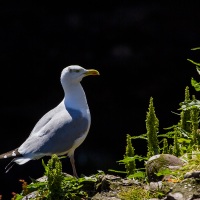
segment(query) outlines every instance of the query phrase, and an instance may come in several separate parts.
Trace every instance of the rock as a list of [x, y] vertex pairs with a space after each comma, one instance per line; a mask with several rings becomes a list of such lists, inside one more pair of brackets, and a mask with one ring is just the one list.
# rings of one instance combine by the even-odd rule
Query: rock
[[[200, 179], [197, 178], [187, 178], [180, 182], [170, 182], [163, 179], [162, 181], [152, 182], [148, 183], [148, 184], [137, 181], [134, 179], [122, 178], [118, 176], [111, 175], [107, 175], [103, 174], [104, 175], [99, 176], [98, 180], [97, 185], [93, 185], [92, 187], [85, 187], [81, 188], [88, 193], [89, 199], [94, 200], [118, 200], [122, 199], [125, 200], [127, 192], [139, 189], [143, 189], [153, 194], [157, 194], [157, 193], [162, 192], [166, 195], [164, 197], [162, 196], [162, 200], [200, 200]], [[29, 194], [21, 200], [29, 200], [37, 198], [38, 192], [36, 191]], [[43, 182], [47, 180], [45, 176], [36, 180]], [[153, 198], [147, 200], [160, 200], [157, 198]], [[195, 172], [191, 172], [188, 176], [189, 177]], [[196, 170], [196, 174], [199, 174], [199, 171]], [[122, 196], [122, 191], [126, 195]], [[139, 196], [137, 197], [141, 198], [144, 196]]]
[[153, 191], [158, 190], [160, 190], [162, 187], [162, 181], [157, 181], [159, 182], [150, 182], [149, 186], [149, 190]]
[[112, 187], [113, 183], [115, 185], [121, 184], [121, 178], [119, 176], [109, 175], [104, 175], [102, 178], [100, 185], [99, 183], [98, 186], [97, 190], [100, 191], [109, 191]]
[[167, 196], [167, 200], [194, 200], [200, 198], [200, 189], [199, 191], [200, 185], [200, 181], [197, 181], [199, 180], [192, 178], [188, 178], [190, 179], [186, 179], [179, 183], [176, 183], [172, 189], [172, 190]]
[[40, 182], [46, 182], [47, 180], [47, 176], [42, 176], [44, 177], [41, 177], [37, 179], [36, 180]]
[[200, 178], [200, 171], [195, 171], [193, 172], [188, 172], [184, 175], [184, 179], [189, 178]]
[[33, 191], [35, 192], [32, 192], [21, 199], [24, 200], [29, 200], [36, 199], [38, 195], [38, 191]]
[[137, 185], [141, 185], [141, 184], [138, 180], [132, 179], [125, 179], [127, 178], [120, 180], [122, 181], [122, 185], [125, 186], [129, 186], [134, 184]]
[[155, 174], [162, 170], [167, 169], [174, 170], [183, 166], [183, 162], [177, 157], [173, 155], [169, 154], [157, 154], [159, 155], [152, 156], [146, 163], [146, 170], [149, 182], [157, 182], [162, 180], [164, 176], [165, 175], [158, 176]]
[[120, 198], [116, 197], [116, 194], [113, 194], [110, 192], [106, 193], [98, 193], [90, 199], [93, 200], [120, 200]]
[[185, 200], [185, 199], [182, 193], [178, 192], [174, 193], [173, 194], [171, 193], [170, 192], [167, 198], [167, 200]]
[[150, 200], [160, 200], [157, 198], [150, 198], [152, 199], [147, 199]]

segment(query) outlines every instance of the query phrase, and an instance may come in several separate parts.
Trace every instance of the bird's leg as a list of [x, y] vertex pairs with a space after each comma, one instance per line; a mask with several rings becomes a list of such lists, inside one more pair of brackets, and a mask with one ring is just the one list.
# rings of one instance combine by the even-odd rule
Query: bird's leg
[[78, 177], [75, 166], [74, 154], [73, 153], [70, 157], [70, 161], [72, 166], [73, 172], [73, 177], [74, 175], [77, 179]]

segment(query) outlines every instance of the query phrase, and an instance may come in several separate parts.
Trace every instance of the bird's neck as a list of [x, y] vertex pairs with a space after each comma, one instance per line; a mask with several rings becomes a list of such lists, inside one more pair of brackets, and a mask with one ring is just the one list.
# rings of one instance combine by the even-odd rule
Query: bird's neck
[[66, 107], [69, 108], [77, 109], [82, 110], [89, 109], [88, 106], [86, 96], [84, 91], [80, 83], [76, 84], [69, 85], [71, 86], [64, 89], [65, 96], [64, 101]]

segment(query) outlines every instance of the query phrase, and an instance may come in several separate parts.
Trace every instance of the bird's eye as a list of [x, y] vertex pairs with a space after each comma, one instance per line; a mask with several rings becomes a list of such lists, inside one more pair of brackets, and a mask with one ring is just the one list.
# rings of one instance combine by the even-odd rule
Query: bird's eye
[[81, 71], [77, 69], [77, 70], [74, 71], [77, 72], [77, 73]]
[[69, 70], [70, 74], [72, 71], [71, 67]]

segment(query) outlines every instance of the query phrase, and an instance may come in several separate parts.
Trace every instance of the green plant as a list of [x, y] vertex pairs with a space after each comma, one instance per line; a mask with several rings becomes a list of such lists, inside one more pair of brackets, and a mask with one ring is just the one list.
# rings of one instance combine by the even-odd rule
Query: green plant
[[193, 149], [194, 150], [198, 149], [200, 141], [199, 142], [200, 136], [198, 133], [199, 119], [200, 107], [200, 103], [199, 101], [195, 99], [194, 94], [192, 100], [190, 98], [189, 89], [188, 85], [185, 89], [185, 100], [179, 104], [180, 106], [179, 110], [181, 110], [180, 114], [180, 121], [175, 125], [170, 126], [172, 127], [165, 128], [165, 130], [169, 130], [173, 129], [172, 131], [168, 131], [166, 134], [160, 135], [158, 136], [161, 137], [165, 137], [169, 139], [173, 138], [173, 146], [170, 146], [169, 151], [169, 153], [174, 154], [172, 155], [180, 156], [184, 154], [185, 153], [191, 153]]
[[[200, 83], [198, 82], [192, 77], [191, 80], [191, 84], [194, 88], [196, 91], [200, 91]], [[190, 59], [186, 59], [197, 67], [196, 68], [196, 69], [199, 74], [200, 74], [200, 63], [194, 61]], [[192, 50], [200, 50], [200, 47], [195, 48], [191, 49]]]
[[49, 192], [48, 193], [47, 198], [48, 200], [63, 199], [63, 190], [62, 186], [64, 178], [64, 176], [62, 172], [62, 165], [57, 155], [52, 155], [51, 159], [49, 160], [47, 165], [46, 166], [43, 161], [43, 164], [43, 165], [45, 169], [45, 174], [47, 177], [47, 187]]
[[[184, 130], [187, 132], [190, 132], [191, 131], [190, 116], [190, 111], [188, 110], [182, 110], [180, 115], [180, 119], [179, 126]], [[191, 102], [190, 97], [189, 87], [187, 86], [186, 85], [185, 92], [185, 97], [184, 104], [187, 104]], [[182, 105], [181, 102], [180, 105]]]
[[[132, 171], [121, 171], [110, 169], [108, 170], [111, 172], [119, 173], [123, 173], [127, 175], [128, 178], [134, 178], [142, 180], [145, 180], [146, 179], [146, 175], [145, 170], [144, 168], [137, 168], [135, 164], [135, 168], [133, 172], [131, 174], [130, 172]], [[130, 163], [135, 163], [136, 160], [141, 161], [139, 162], [146, 160], [146, 158], [138, 155], [134, 155], [133, 157], [124, 157], [124, 159], [117, 161], [119, 164], [124, 164], [126, 169], [126, 166], [130, 166]]]
[[177, 156], [178, 158], [181, 154], [181, 151], [179, 142], [178, 141], [178, 133], [179, 133], [177, 129], [175, 129], [174, 132], [175, 133], [174, 136], [174, 142], [173, 151], [173, 155]]
[[[199, 142], [200, 138], [198, 133], [199, 119], [199, 115], [200, 111], [198, 107], [194, 106], [193, 108], [192, 106], [191, 113], [191, 125], [192, 129], [191, 127], [192, 131], [192, 146], [195, 148], [193, 148], [194, 150], [198, 149], [198, 148], [200, 144], [200, 140]], [[194, 98], [193, 98], [194, 100], [196, 99]]]
[[[133, 159], [134, 155], [134, 147], [132, 146], [131, 137], [128, 133], [127, 135], [127, 140], [126, 138], [127, 143], [126, 150], [124, 157], [125, 158], [132, 157]], [[126, 163], [125, 166], [127, 174], [127, 176], [128, 176], [135, 173], [136, 165], [135, 160], [133, 160], [131, 161]]]
[[148, 146], [148, 151], [147, 156], [148, 158], [154, 155], [159, 154], [160, 150], [158, 143], [158, 139], [157, 136], [158, 132], [159, 122], [158, 118], [157, 118], [155, 113], [155, 109], [153, 105], [153, 99], [151, 96], [149, 106], [149, 111], [147, 112], [146, 119], [147, 138]]
[[169, 148], [168, 150], [169, 146], [168, 148], [168, 142], [166, 138], [164, 138], [163, 141], [163, 149], [162, 153], [165, 154], [169, 153]]
[[[199, 149], [200, 140], [200, 136], [198, 127], [199, 123], [200, 101], [196, 100], [193, 95], [192, 101], [190, 98], [190, 93], [189, 88], [190, 87], [186, 86], [185, 91], [185, 97], [184, 101], [179, 104], [180, 106], [179, 110], [181, 111], [179, 115], [181, 120], [176, 124], [164, 129], [169, 131], [163, 134], [158, 134], [159, 125], [159, 121], [155, 113], [155, 109], [153, 103], [153, 97], [150, 98], [149, 106], [145, 121], [146, 125], [147, 132], [146, 134], [142, 134], [138, 136], [133, 136], [127, 135], [127, 143], [126, 152], [123, 160], [117, 161], [120, 163], [125, 164], [126, 172], [128, 175], [128, 177], [133, 177], [137, 174], [138, 170], [135, 165], [135, 160], [138, 159], [138, 155], [134, 155], [134, 150], [131, 143], [131, 139], [143, 139], [147, 140], [147, 148], [148, 146], [147, 158], [148, 158], [156, 154], [160, 153], [160, 150], [158, 138], [163, 136], [163, 144], [162, 153], [167, 153], [172, 154], [179, 157], [187, 153], [189, 158], [192, 151]], [[168, 140], [173, 140], [172, 144], [168, 144]], [[134, 164], [130, 169], [130, 163], [133, 162]], [[145, 157], [140, 157], [141, 160], [145, 160]], [[197, 71], [200, 72], [200, 66]], [[118, 171], [112, 170], [116, 172]]]
[[173, 145], [170, 144], [169, 147], [169, 154], [173, 154]]
[[26, 195], [34, 191], [37, 191], [35, 199], [38, 200], [80, 200], [84, 198], [88, 198], [88, 195], [86, 191], [89, 189], [90, 191], [95, 188], [95, 185], [98, 181], [98, 177], [104, 172], [99, 172], [99, 173], [93, 176], [89, 177], [82, 177], [78, 179], [74, 177], [68, 175], [68, 176], [63, 173], [62, 172], [62, 165], [60, 161], [60, 158], [57, 157], [57, 155], [52, 155], [51, 159], [48, 161], [47, 165], [42, 161], [45, 170], [44, 177], [46, 176], [46, 181], [41, 182], [37, 180], [31, 178], [32, 183], [28, 184], [24, 181], [20, 181], [22, 182], [22, 192], [19, 194], [13, 193], [13, 197], [12, 200], [20, 200]]

